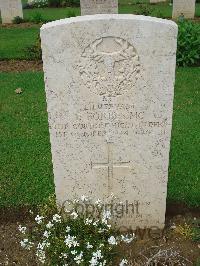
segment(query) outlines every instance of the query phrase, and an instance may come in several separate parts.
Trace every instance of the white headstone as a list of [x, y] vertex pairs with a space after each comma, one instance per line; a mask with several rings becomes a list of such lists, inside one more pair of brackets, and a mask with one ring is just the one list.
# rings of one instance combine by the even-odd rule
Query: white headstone
[[[41, 33], [50, 134], [57, 199], [61, 205], [66, 199], [73, 199], [82, 195], [90, 196], [94, 199], [104, 199], [112, 193], [117, 196], [119, 201], [126, 205], [122, 218], [117, 220], [118, 226], [122, 225], [135, 227], [156, 226], [160, 228], [164, 226], [167, 189], [168, 169], [173, 103], [176, 55], [177, 25], [171, 21], [142, 16], [126, 15], [95, 15], [67, 19], [53, 22], [42, 26]], [[131, 204], [139, 206], [138, 210], [132, 213]]]
[[166, 2], [168, 0], [150, 0], [150, 3], [155, 3]]
[[12, 23], [13, 19], [18, 16], [22, 18], [23, 18], [23, 16], [22, 5], [21, 0], [0, 0], [0, 4], [1, 12], [2, 23]]
[[177, 18], [181, 16], [184, 16], [186, 18], [194, 18], [195, 14], [195, 4], [196, 0], [173, 0], [173, 11], [172, 18], [176, 19]]
[[118, 0], [80, 0], [81, 10], [81, 15], [85, 15], [102, 14], [117, 14], [118, 12]]

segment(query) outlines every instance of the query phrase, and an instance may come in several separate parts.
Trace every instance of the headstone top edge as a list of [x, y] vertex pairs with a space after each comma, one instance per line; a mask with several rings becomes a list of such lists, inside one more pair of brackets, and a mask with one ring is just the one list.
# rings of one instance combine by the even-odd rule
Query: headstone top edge
[[92, 15], [80, 16], [69, 18], [58, 20], [44, 24], [43, 25], [40, 29], [42, 31], [51, 28], [55, 27], [60, 26], [71, 24], [78, 22], [90, 21], [107, 20], [116, 20], [114, 19], [123, 20], [128, 20], [150, 22], [158, 23], [162, 25], [163, 24], [166, 26], [171, 26], [175, 28], [173, 29], [178, 29], [178, 25], [174, 22], [166, 19], [164, 19], [153, 17], [140, 15], [124, 14], [94, 14], [96, 15]]

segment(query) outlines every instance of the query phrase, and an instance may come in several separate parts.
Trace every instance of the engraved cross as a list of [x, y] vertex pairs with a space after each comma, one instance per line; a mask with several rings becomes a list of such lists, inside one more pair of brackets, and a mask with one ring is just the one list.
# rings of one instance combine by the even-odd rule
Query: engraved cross
[[111, 142], [107, 142], [108, 158], [107, 162], [105, 163], [92, 163], [91, 161], [91, 168], [94, 169], [107, 168], [108, 170], [108, 188], [110, 192], [110, 179], [113, 178], [113, 172], [114, 168], [130, 168], [130, 161], [126, 162], [123, 162], [115, 163], [113, 159], [113, 151], [112, 146], [113, 148], [113, 143]]

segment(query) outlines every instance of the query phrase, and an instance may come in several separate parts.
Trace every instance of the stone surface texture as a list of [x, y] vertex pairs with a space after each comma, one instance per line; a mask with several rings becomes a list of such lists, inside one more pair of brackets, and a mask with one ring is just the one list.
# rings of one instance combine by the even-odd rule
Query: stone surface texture
[[[56, 192], [58, 203], [62, 204], [66, 199], [73, 199], [82, 195], [91, 196], [94, 200], [100, 198], [106, 202], [107, 198], [112, 192], [117, 198], [118, 202], [127, 203], [122, 216], [115, 221], [120, 226], [143, 227], [157, 226], [161, 229], [164, 225], [167, 188], [169, 155], [172, 118], [176, 57], [177, 25], [171, 21], [142, 16], [128, 15], [95, 15], [67, 19], [53, 22], [42, 26], [41, 33], [48, 113]], [[136, 208], [132, 210], [131, 204]]]
[[81, 8], [81, 15], [85, 15], [102, 14], [117, 14], [118, 12], [118, 0], [80, 0]]
[[196, 0], [173, 0], [173, 9], [172, 18], [176, 19], [177, 18], [181, 16], [184, 16], [186, 18], [194, 18], [195, 14], [195, 4]]
[[22, 5], [21, 0], [0, 0], [0, 7], [1, 13], [2, 23], [12, 23], [13, 19], [18, 16], [22, 18], [23, 18], [23, 16]]
[[155, 3], [166, 2], [168, 0], [150, 0], [150, 3]]

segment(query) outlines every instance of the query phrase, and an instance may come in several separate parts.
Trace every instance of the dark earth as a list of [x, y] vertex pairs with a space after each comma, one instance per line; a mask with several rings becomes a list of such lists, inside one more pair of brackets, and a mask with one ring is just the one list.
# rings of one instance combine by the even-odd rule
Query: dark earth
[[8, 60], [2, 61], [1, 59], [0, 64], [0, 72], [15, 72], [32, 71], [42, 71], [42, 66], [43, 68], [42, 61], [35, 61], [17, 60], [12, 60], [6, 61]]
[[[170, 204], [167, 206], [166, 225], [164, 231], [160, 231], [156, 233], [152, 233], [147, 230], [140, 230], [136, 232], [137, 238], [132, 244], [124, 247], [120, 247], [119, 253], [127, 255], [130, 263], [129, 265], [137, 266], [150, 265], [154, 266], [165, 265], [191, 265], [200, 266], [200, 242], [192, 240], [189, 236], [185, 236], [177, 232], [174, 226], [184, 225], [186, 222], [192, 229], [192, 226], [200, 226], [194, 222], [196, 221], [200, 221], [200, 208], [190, 209], [181, 204]], [[29, 266], [41, 265], [37, 263], [33, 252], [24, 250], [21, 247], [19, 243], [21, 240], [21, 234], [18, 230], [19, 223], [28, 227], [30, 227], [33, 223], [33, 219], [28, 209], [24, 207], [20, 209], [1, 209], [0, 224], [0, 265], [31, 265]], [[172, 254], [179, 254], [173, 257]], [[162, 262], [165, 260], [167, 261], [166, 263]]]

